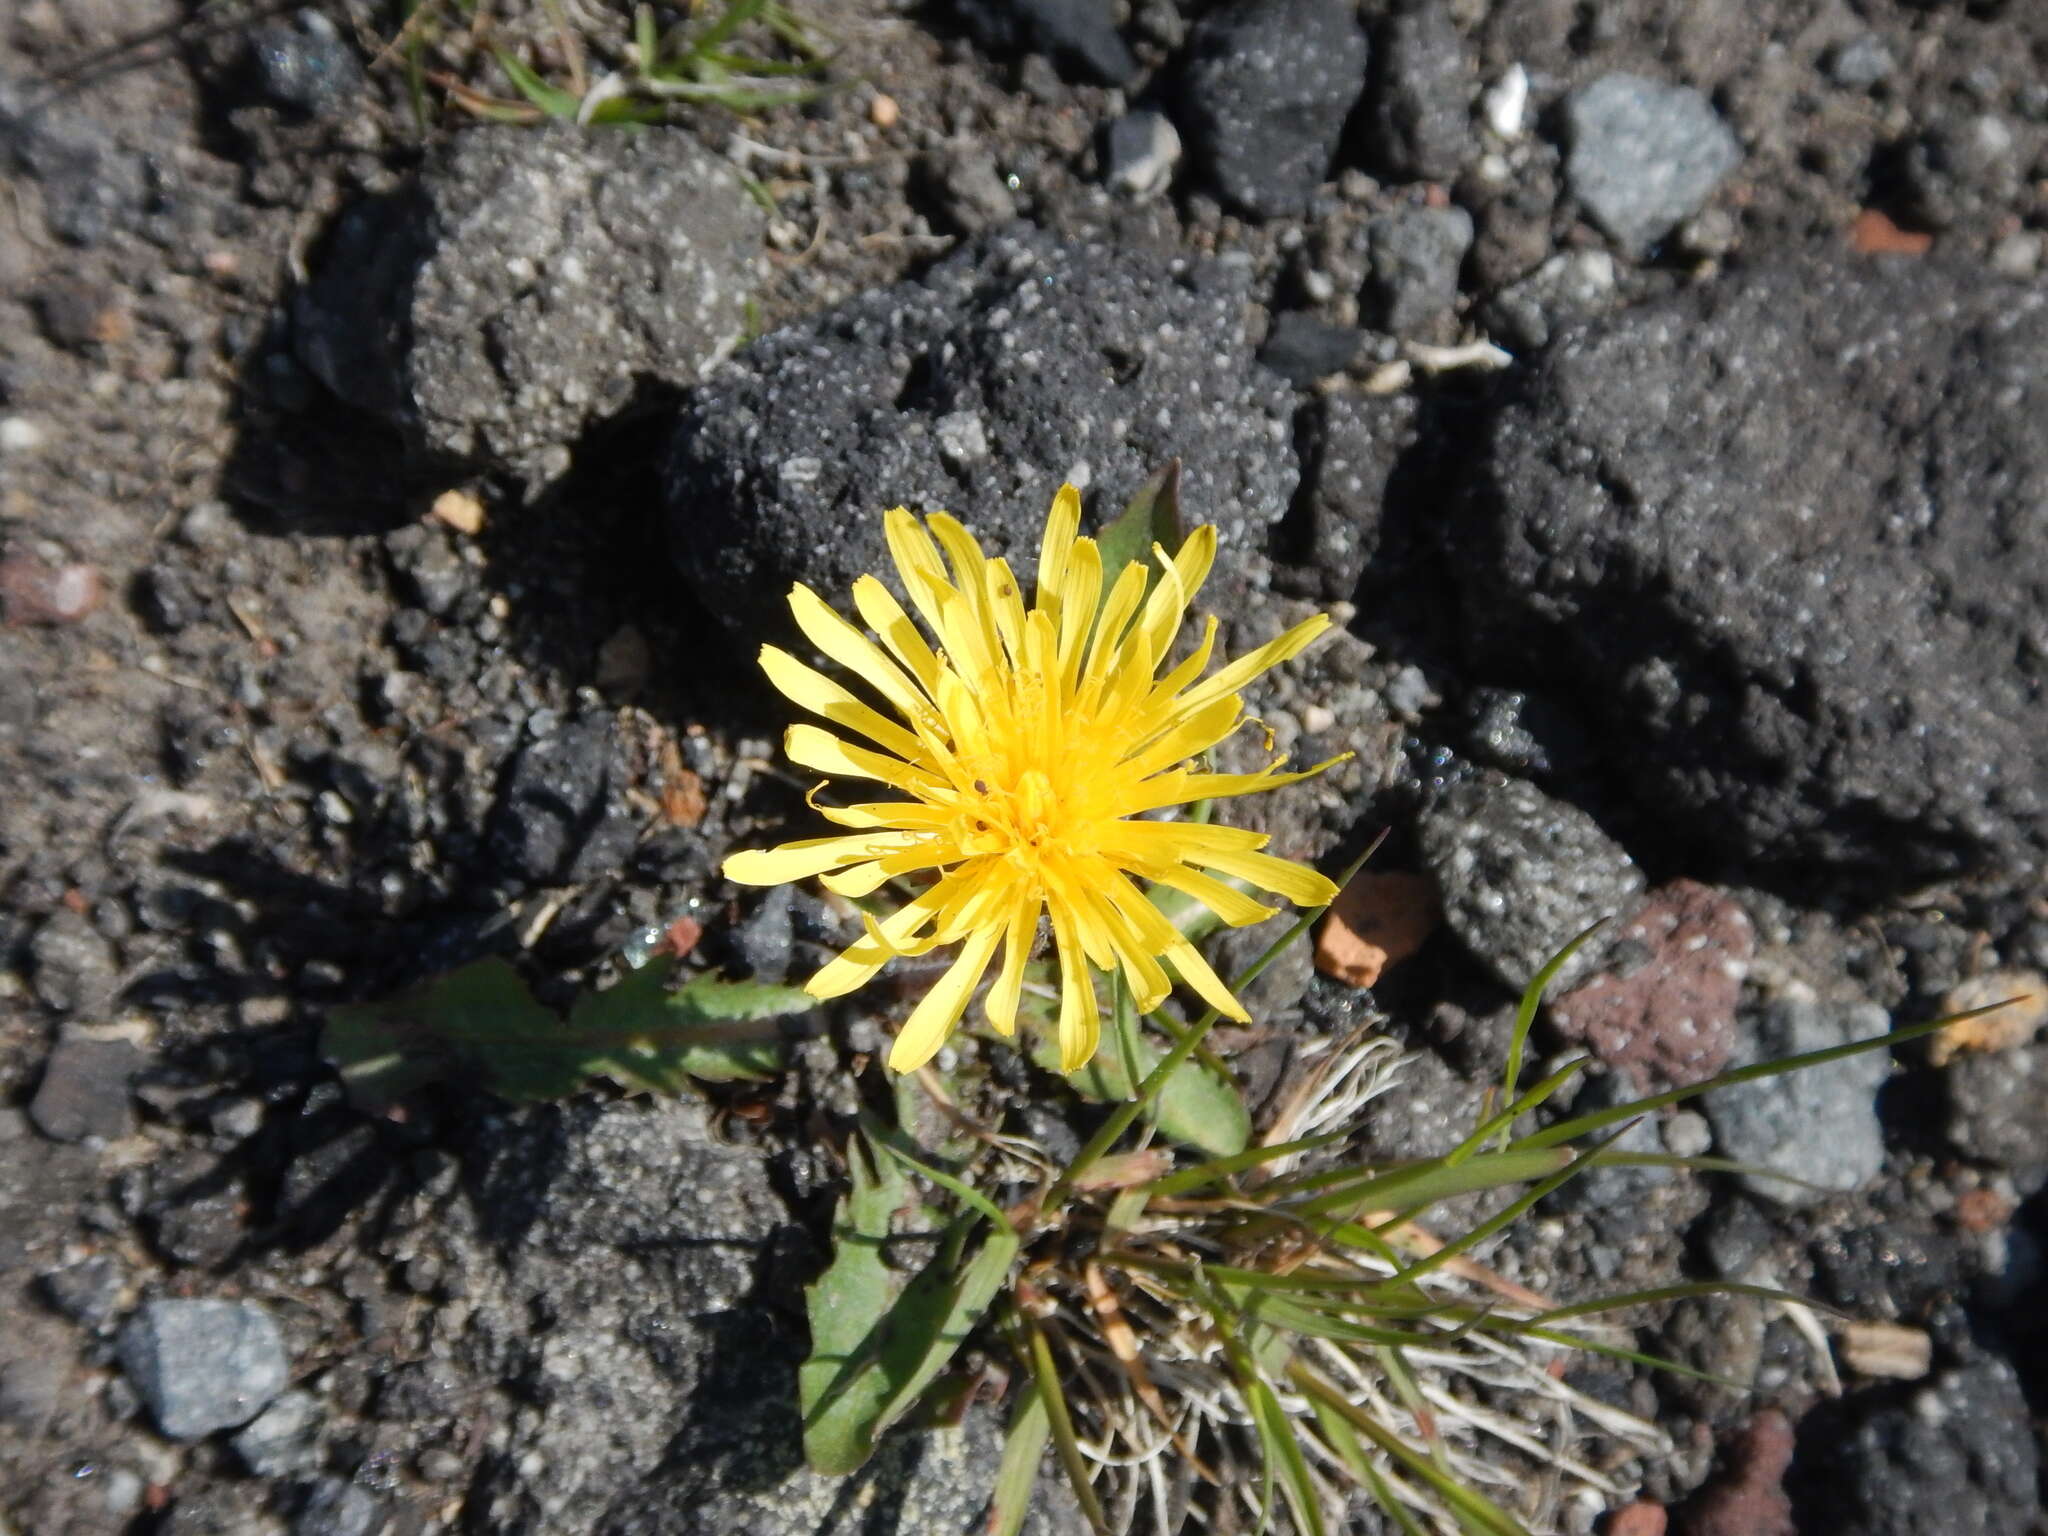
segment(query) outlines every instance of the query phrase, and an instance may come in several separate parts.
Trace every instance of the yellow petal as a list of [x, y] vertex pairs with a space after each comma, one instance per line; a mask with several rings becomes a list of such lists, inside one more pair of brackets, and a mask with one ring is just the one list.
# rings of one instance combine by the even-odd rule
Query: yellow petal
[[900, 758], [916, 762], [927, 755], [927, 750], [916, 734], [891, 721], [861, 701], [843, 687], [776, 646], [762, 646], [759, 659], [763, 670], [776, 688], [800, 706], [844, 728], [858, 732]]
[[905, 952], [947, 899], [949, 880], [943, 880], [886, 918], [865, 937], [827, 963], [805, 983], [804, 991], [823, 1000], [852, 992], [871, 978], [891, 958]]
[[884, 832], [800, 840], [765, 850], [746, 850], [730, 855], [722, 868], [726, 877], [741, 884], [771, 885], [800, 880], [860, 860], [878, 856], [906, 845], [907, 834]]
[[1185, 714], [1202, 709], [1217, 697], [1235, 693], [1253, 678], [1298, 654], [1330, 626], [1328, 614], [1317, 613], [1281, 635], [1247, 653], [1191, 689], [1180, 701], [1180, 713]]
[[1079, 490], [1071, 484], [1063, 484], [1054, 498], [1042, 540], [1036, 583], [1035, 607], [1055, 614], [1065, 594], [1064, 577], [1075, 538], [1078, 533], [1081, 508]]
[[1238, 1022], [1249, 1022], [1249, 1015], [1192, 944], [1182, 939], [1165, 953], [1165, 958], [1186, 983], [1210, 1006], [1223, 1016]]
[[894, 562], [913, 606], [936, 631], [939, 614], [938, 593], [948, 588], [944, 565], [928, 533], [904, 507], [896, 507], [885, 514], [885, 536]]
[[1067, 687], [1071, 689], [1079, 674], [1082, 652], [1101, 596], [1102, 576], [1099, 546], [1094, 539], [1083, 537], [1075, 540], [1067, 562], [1059, 611], [1058, 653], [1060, 668]]
[[1305, 770], [1280, 772], [1269, 769], [1250, 774], [1204, 773], [1174, 770], [1146, 780], [1130, 788], [1115, 803], [1117, 816], [1131, 816], [1143, 811], [1205, 799], [1220, 799], [1256, 793], [1304, 781], [1353, 756], [1345, 752]]
[[1189, 855], [1190, 860], [1227, 874], [1236, 876], [1284, 897], [1299, 906], [1312, 907], [1327, 905], [1335, 899], [1337, 888], [1329, 879], [1306, 867], [1269, 854], [1212, 850]]
[[940, 782], [931, 773], [885, 755], [845, 742], [816, 726], [801, 724], [790, 727], [785, 735], [785, 754], [794, 762], [830, 775], [874, 779], [915, 795], [937, 788]]
[[1207, 750], [1237, 729], [1243, 706], [1235, 694], [1228, 694], [1212, 700], [1202, 709], [1180, 717], [1171, 727], [1134, 754], [1126, 757], [1122, 766], [1133, 777], [1143, 779]]
[[855, 581], [852, 591], [855, 606], [864, 621], [877, 635], [886, 649], [906, 668], [928, 695], [935, 693], [941, 663], [907, 613], [882, 583], [871, 575], [863, 575]]
[[[1276, 909], [1260, 903], [1233, 887], [1184, 866], [1168, 866], [1144, 872], [1148, 878], [1197, 899], [1226, 924], [1236, 927], [1248, 926], [1275, 915]], [[846, 876], [824, 876], [824, 883], [836, 889], [833, 882]]]
[[874, 687], [909, 721], [916, 722], [929, 713], [930, 704], [916, 684], [877, 645], [811, 591], [799, 584], [791, 589], [789, 606], [805, 636], [823, 653]]
[[1002, 968], [986, 999], [985, 1008], [989, 1023], [1005, 1038], [1013, 1034], [1023, 972], [1035, 940], [1041, 900], [1035, 890], [1025, 887], [1017, 891], [1006, 928], [1006, 944]]
[[919, 1002], [893, 1044], [887, 1061], [890, 1069], [901, 1074], [917, 1070], [934, 1056], [962, 1015], [973, 990], [984, 973], [1003, 928], [992, 923], [977, 930], [968, 937], [962, 951], [941, 978]]
[[1057, 1028], [1062, 1073], [1074, 1073], [1092, 1058], [1099, 1040], [1099, 1024], [1095, 992], [1087, 961], [1076, 939], [1071, 921], [1059, 907], [1052, 907], [1051, 914], [1061, 971], [1062, 999]]

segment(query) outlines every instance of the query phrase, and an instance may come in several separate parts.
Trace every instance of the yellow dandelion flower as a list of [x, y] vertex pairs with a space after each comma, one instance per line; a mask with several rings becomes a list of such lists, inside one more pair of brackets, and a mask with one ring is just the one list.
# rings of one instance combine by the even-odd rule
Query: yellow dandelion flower
[[941, 512], [924, 527], [903, 507], [886, 513], [887, 542], [910, 601], [939, 643], [935, 649], [877, 577], [860, 576], [851, 596], [873, 639], [800, 584], [788, 599], [800, 629], [817, 649], [873, 689], [881, 709], [780, 648], [764, 646], [760, 664], [779, 691], [860, 743], [805, 723], [788, 730], [785, 749], [793, 762], [829, 775], [878, 781], [906, 798], [816, 809], [851, 832], [731, 855], [723, 869], [733, 881], [767, 886], [819, 875], [830, 890], [857, 899], [896, 876], [937, 873], [929, 888], [880, 921], [806, 983], [812, 996], [834, 998], [865, 984], [889, 960], [960, 942], [959, 956], [915, 1008], [889, 1053], [892, 1070], [914, 1071], [942, 1046], [1001, 947], [1001, 965], [984, 1004], [989, 1023], [1004, 1036], [1013, 1033], [1024, 968], [1046, 915], [1063, 974], [1058, 1030], [1063, 1071], [1075, 1071], [1093, 1056], [1100, 1031], [1091, 969], [1121, 969], [1142, 1012], [1159, 1006], [1176, 976], [1226, 1017], [1249, 1017], [1224, 983], [1132, 878], [1186, 893], [1232, 926], [1256, 923], [1274, 912], [1216, 876], [1235, 877], [1304, 906], [1328, 903], [1336, 890], [1321, 874], [1260, 851], [1268, 838], [1248, 829], [1140, 817], [1140, 813], [1290, 784], [1321, 770], [1206, 773], [1188, 763], [1240, 725], [1244, 684], [1304, 649], [1329, 623], [1319, 614], [1205, 678], [1218, 627], [1212, 616], [1194, 652], [1161, 674], [1189, 603], [1208, 575], [1217, 547], [1214, 527], [1199, 527], [1171, 558], [1155, 545], [1160, 577], [1148, 594], [1146, 567], [1131, 562], [1106, 591], [1097, 541], [1079, 535], [1079, 492], [1063, 485], [1044, 531], [1034, 603], [1027, 610], [1006, 560], [987, 558], [963, 525]]

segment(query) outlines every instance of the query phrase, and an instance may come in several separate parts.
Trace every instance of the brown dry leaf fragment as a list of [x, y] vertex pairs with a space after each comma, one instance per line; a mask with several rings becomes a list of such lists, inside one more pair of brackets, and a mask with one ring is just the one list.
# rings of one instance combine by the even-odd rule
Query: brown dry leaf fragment
[[1434, 887], [1426, 877], [1413, 873], [1364, 871], [1354, 877], [1334, 901], [1317, 937], [1314, 957], [1317, 970], [1360, 989], [1374, 985], [1387, 967], [1413, 955], [1440, 922], [1440, 906]]
[[2008, 1049], [2028, 1041], [2048, 1018], [2048, 981], [2035, 971], [2001, 970], [1966, 979], [1947, 994], [1942, 1003], [1943, 1013], [1960, 1013], [2004, 1002], [2010, 1005], [1954, 1024], [1931, 1037], [1929, 1060], [1936, 1067], [1944, 1066], [1958, 1054]]

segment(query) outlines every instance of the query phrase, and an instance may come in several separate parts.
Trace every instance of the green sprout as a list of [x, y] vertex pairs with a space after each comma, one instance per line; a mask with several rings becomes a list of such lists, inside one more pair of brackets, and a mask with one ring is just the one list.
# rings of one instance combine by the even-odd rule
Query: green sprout
[[[378, 56], [401, 62], [417, 119], [427, 123], [430, 86], [461, 111], [484, 121], [521, 124], [549, 121], [625, 126], [669, 121], [679, 109], [706, 105], [742, 115], [811, 101], [825, 88], [817, 78], [829, 60], [814, 31], [779, 0], [725, 0], [715, 16], [700, 21], [697, 4], [685, 5], [680, 19], [664, 23], [658, 13], [676, 8], [636, 5], [630, 31], [592, 33], [573, 25], [560, 0], [545, 0], [557, 52], [564, 61], [560, 78], [549, 79], [511, 48], [490, 42], [473, 0], [416, 0], [397, 34]], [[438, 48], [464, 57], [478, 50], [487, 52], [516, 95], [496, 95], [426, 61]]]

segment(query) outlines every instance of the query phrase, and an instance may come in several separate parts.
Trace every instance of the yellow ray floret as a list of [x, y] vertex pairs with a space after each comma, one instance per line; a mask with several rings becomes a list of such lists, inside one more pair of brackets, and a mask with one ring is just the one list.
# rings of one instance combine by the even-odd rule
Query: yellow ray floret
[[1171, 557], [1155, 546], [1156, 584], [1133, 562], [1105, 590], [1101, 549], [1079, 533], [1080, 495], [1070, 484], [1057, 493], [1045, 530], [1033, 603], [1027, 610], [1007, 562], [988, 559], [965, 528], [942, 512], [921, 523], [900, 506], [885, 515], [887, 542], [910, 608], [870, 575], [856, 581], [852, 597], [872, 639], [801, 585], [789, 597], [798, 625], [817, 650], [872, 690], [879, 706], [774, 646], [760, 657], [770, 681], [794, 702], [856, 740], [805, 723], [790, 728], [785, 748], [791, 760], [829, 775], [875, 781], [908, 798], [817, 809], [848, 832], [730, 856], [727, 877], [764, 886], [815, 876], [842, 895], [865, 897], [898, 875], [937, 875], [921, 894], [880, 920], [806, 983], [813, 996], [837, 997], [865, 983], [891, 959], [959, 942], [960, 951], [899, 1032], [888, 1061], [896, 1072], [916, 1070], [941, 1048], [1001, 949], [1003, 954], [984, 1005], [989, 1024], [1005, 1036], [1014, 1030], [1025, 963], [1047, 918], [1063, 976], [1057, 1032], [1065, 1072], [1088, 1062], [1100, 1036], [1092, 969], [1121, 970], [1141, 1010], [1158, 1006], [1177, 979], [1229, 1018], [1248, 1017], [1229, 989], [1132, 878], [1185, 893], [1237, 927], [1274, 913], [1221, 875], [1306, 906], [1328, 903], [1336, 890], [1321, 874], [1261, 852], [1267, 838], [1250, 830], [1134, 816], [1295, 783], [1322, 769], [1226, 774], [1187, 766], [1243, 723], [1242, 687], [1307, 646], [1329, 623], [1319, 614], [1203, 679], [1215, 641], [1214, 618], [1193, 654], [1162, 675], [1160, 669], [1217, 552], [1214, 528], [1198, 528]]

